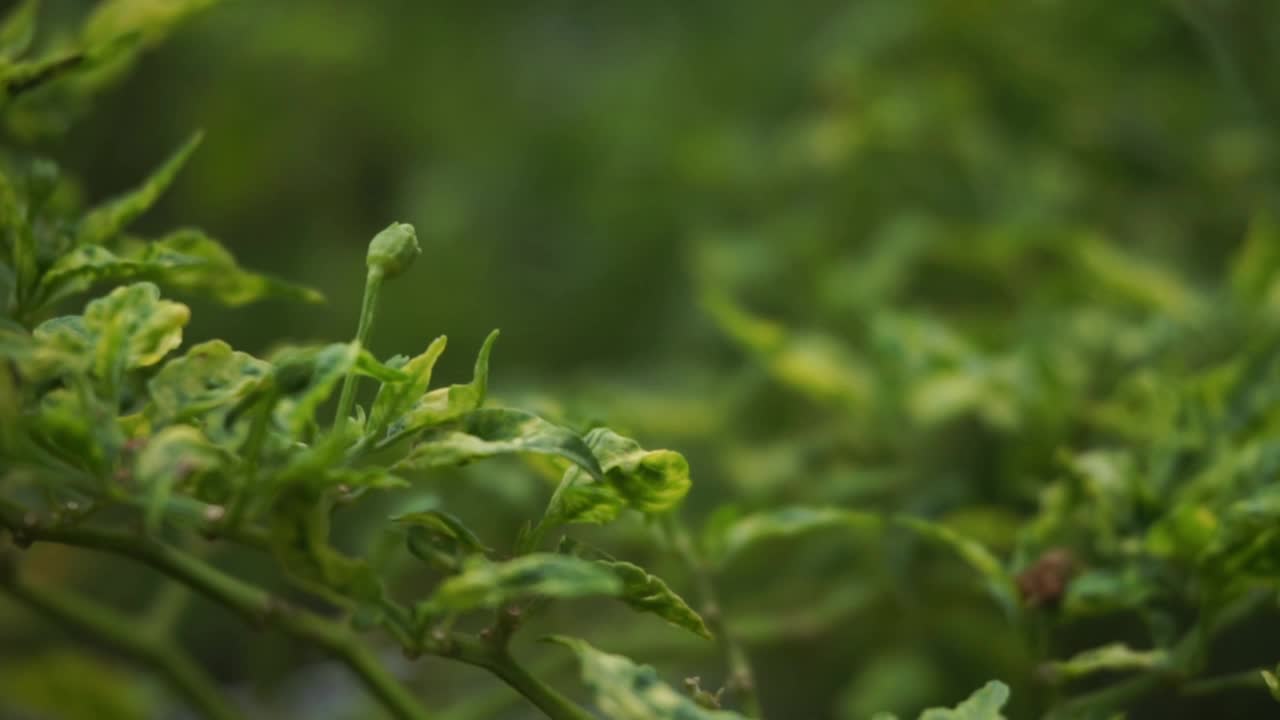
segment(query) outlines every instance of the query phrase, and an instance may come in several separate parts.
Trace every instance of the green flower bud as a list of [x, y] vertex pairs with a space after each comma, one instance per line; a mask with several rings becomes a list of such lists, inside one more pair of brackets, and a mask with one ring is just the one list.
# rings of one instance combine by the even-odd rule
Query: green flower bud
[[394, 277], [407, 269], [421, 252], [413, 226], [405, 223], [393, 223], [375, 236], [370, 243], [367, 255], [367, 267], [372, 271], [377, 271], [387, 278]]

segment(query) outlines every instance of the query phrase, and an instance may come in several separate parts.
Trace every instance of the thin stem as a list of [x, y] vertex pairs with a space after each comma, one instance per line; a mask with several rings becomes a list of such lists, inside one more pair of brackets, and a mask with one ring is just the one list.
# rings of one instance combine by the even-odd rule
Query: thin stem
[[[361, 349], [365, 348], [372, 330], [378, 298], [384, 273], [376, 267], [371, 267], [367, 275], [356, 338], [356, 342]], [[340, 430], [347, 421], [353, 408], [358, 378], [353, 370], [348, 372], [343, 384], [334, 423], [335, 431]]]
[[762, 718], [763, 714], [750, 661], [744, 647], [739, 643], [726, 624], [713, 583], [711, 570], [699, 554], [687, 530], [672, 513], [663, 518], [662, 525], [669, 542], [687, 567], [693, 579], [703, 609], [702, 614], [725, 655], [730, 670], [729, 689], [738, 695], [743, 711], [748, 717]]
[[238, 720], [242, 715], [223, 699], [218, 687], [188, 655], [164, 639], [144, 633], [130, 632], [135, 620], [104, 606], [79, 598], [35, 587], [14, 578], [0, 582], [0, 589], [30, 609], [52, 620], [56, 624], [151, 669], [161, 675], [191, 706], [199, 715], [211, 720]]
[[529, 673], [505, 650], [469, 636], [455, 636], [449, 640], [448, 648], [440, 654], [486, 669], [522, 695], [543, 712], [551, 720], [597, 720], [594, 716], [575, 703]]
[[0, 504], [0, 525], [7, 526], [19, 543], [49, 542], [98, 550], [128, 557], [148, 565], [237, 613], [254, 625], [271, 625], [289, 634], [320, 646], [349, 667], [396, 718], [403, 720], [426, 720], [428, 713], [374, 658], [345, 626], [300, 608], [291, 606], [261, 589], [237, 579], [194, 557], [149, 538], [102, 530], [49, 527], [28, 523], [8, 503]]

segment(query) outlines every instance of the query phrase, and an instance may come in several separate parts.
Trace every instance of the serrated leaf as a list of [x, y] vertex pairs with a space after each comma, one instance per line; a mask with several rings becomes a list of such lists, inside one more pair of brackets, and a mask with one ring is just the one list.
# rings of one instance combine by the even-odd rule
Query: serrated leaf
[[39, 0], [23, 0], [7, 14], [0, 26], [0, 60], [11, 61], [21, 56], [30, 46], [35, 34], [37, 14], [40, 4]]
[[216, 408], [237, 403], [255, 391], [270, 376], [271, 368], [269, 364], [246, 353], [235, 351], [226, 343], [220, 340], [213, 340], [191, 347], [184, 355], [169, 362], [148, 382], [148, 391], [157, 416], [169, 421], [198, 416]]
[[91, 210], [82, 218], [76, 233], [76, 244], [102, 244], [115, 238], [126, 226], [152, 206], [172, 183], [181, 169], [203, 140], [203, 133], [198, 132], [193, 135], [140, 185], [132, 190]]
[[920, 720], [1005, 720], [1001, 710], [1008, 700], [1010, 692], [1008, 686], [998, 681], [991, 681], [953, 709], [936, 708], [927, 710], [920, 716]]
[[398, 468], [417, 469], [463, 464], [477, 459], [513, 453], [531, 453], [558, 456], [599, 473], [595, 457], [577, 434], [524, 411], [497, 408], [475, 410], [448, 424], [426, 432], [407, 457], [396, 464]]
[[487, 395], [489, 363], [492, 348], [499, 334], [497, 329], [488, 335], [479, 352], [475, 363], [472, 382], [466, 384], [450, 386], [431, 391], [422, 396], [405, 412], [391, 423], [384, 443], [390, 443], [411, 433], [454, 420], [481, 407]]
[[1168, 664], [1170, 658], [1167, 650], [1157, 649], [1142, 651], [1136, 650], [1123, 643], [1113, 643], [1081, 652], [1066, 660], [1048, 663], [1047, 668], [1050, 677], [1057, 681], [1065, 681], [1079, 678], [1100, 672], [1133, 671], [1143, 671], [1163, 667]]
[[408, 412], [415, 402], [426, 394], [429, 387], [434, 365], [447, 346], [447, 337], [441, 336], [433, 341], [423, 353], [407, 361], [398, 368], [407, 378], [402, 381], [384, 383], [380, 388], [371, 407], [368, 424], [368, 434], [376, 439], [389, 426], [392, 421]]
[[706, 709], [700, 706], [692, 699], [664, 683], [652, 667], [638, 664], [625, 657], [602, 652], [580, 639], [554, 635], [547, 640], [567, 647], [576, 654], [580, 662], [583, 682], [593, 691], [596, 705], [610, 720], [746, 720], [743, 716], [730, 711]]
[[567, 469], [547, 508], [543, 522], [546, 527], [574, 523], [602, 523], [612, 521], [622, 509], [629, 508], [648, 514], [666, 513], [676, 507], [687, 493], [691, 485], [687, 461], [678, 453], [668, 450], [645, 451], [635, 440], [621, 436], [607, 428], [595, 428], [583, 439], [600, 465], [603, 476], [589, 472], [581, 466]]
[[824, 529], [843, 527], [858, 529], [878, 529], [882, 524], [881, 518], [871, 513], [834, 507], [790, 507], [746, 515], [738, 518], [726, 521], [717, 533], [705, 539], [707, 553], [714, 563], [723, 565], [748, 548], [762, 541], [791, 537]]
[[497, 607], [522, 597], [535, 596], [566, 598], [600, 595], [613, 596], [621, 592], [622, 584], [613, 573], [588, 561], [551, 553], [534, 553], [503, 562], [493, 562], [475, 555], [466, 561], [460, 573], [445, 580], [426, 603], [432, 610], [448, 612]]

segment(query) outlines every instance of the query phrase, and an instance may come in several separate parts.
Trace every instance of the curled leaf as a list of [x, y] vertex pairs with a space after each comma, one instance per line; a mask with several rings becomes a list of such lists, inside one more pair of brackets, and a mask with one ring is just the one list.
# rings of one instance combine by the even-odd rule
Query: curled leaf
[[652, 666], [638, 664], [625, 657], [602, 652], [581, 639], [562, 636], [554, 636], [547, 639], [568, 648], [576, 654], [580, 662], [583, 682], [593, 691], [596, 704], [606, 716], [615, 720], [745, 720], [744, 716], [728, 711], [707, 709], [662, 681]]
[[534, 553], [503, 562], [493, 562], [478, 556], [468, 559], [460, 573], [444, 581], [426, 604], [435, 611], [462, 611], [483, 608], [494, 608], [516, 599], [534, 595], [557, 598], [566, 598], [597, 595], [618, 595], [623, 585], [612, 572], [588, 561], [562, 555], [546, 553]]

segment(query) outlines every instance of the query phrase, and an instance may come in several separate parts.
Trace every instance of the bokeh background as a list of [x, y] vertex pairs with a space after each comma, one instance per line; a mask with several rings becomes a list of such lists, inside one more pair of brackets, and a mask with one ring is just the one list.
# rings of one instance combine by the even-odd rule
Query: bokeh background
[[[279, 340], [345, 339], [355, 331], [367, 239], [393, 219], [416, 225], [425, 253], [409, 276], [388, 286], [373, 348], [380, 355], [418, 351], [438, 333], [451, 338], [437, 377], [463, 380], [487, 331], [502, 328], [493, 369], [495, 395], [574, 423], [603, 419], [654, 446], [676, 447], [690, 458], [696, 483], [685, 517], [699, 527], [715, 507], [829, 503], [944, 516], [1007, 553], [1042, 484], [1059, 472], [1057, 450], [1087, 433], [1070, 422], [1074, 398], [1094, 387], [1085, 359], [1046, 380], [1023, 372], [1019, 353], [1083, 331], [1094, 310], [1178, 316], [1182, 296], [1149, 273], [1174, 273], [1192, 288], [1213, 287], [1258, 213], [1277, 209], [1280, 3], [1252, 0], [901, 0], [678, 2], [421, 2], [417, 0], [222, 1], [185, 22], [88, 108], [68, 134], [28, 140], [79, 178], [86, 198], [105, 197], [129, 187], [198, 127], [207, 140], [160, 205], [134, 228], [145, 234], [193, 224], [222, 239], [246, 265], [315, 286], [329, 297], [323, 308], [272, 301], [232, 311], [193, 300], [192, 340], [220, 337], [259, 354]], [[771, 718], [856, 718], [953, 702], [994, 676], [1015, 687], [1011, 717], [1033, 717], [1053, 693], [1036, 674], [1042, 648], [1003, 616], [955, 561], [928, 547], [830, 532], [770, 544], [735, 563], [721, 579], [727, 616], [751, 650]], [[310, 718], [367, 716], [342, 675], [298, 649], [243, 633], [222, 612], [195, 602], [183, 627], [189, 644], [232, 691]], [[660, 668], [671, 682], [696, 673], [715, 686], [724, 675], [714, 649], [591, 607], [546, 620]], [[494, 539], [510, 538], [547, 491], [544, 482], [514, 464], [508, 472], [435, 477], [466, 519]], [[533, 717], [513, 695], [474, 672], [426, 660], [403, 671], [462, 717]], [[1132, 717], [1265, 716], [1267, 697], [1243, 692], [1204, 700], [1149, 698]], [[29, 626], [2, 650], [13, 673], [24, 656], [71, 664], [52, 629]], [[78, 572], [113, 574], [121, 603], [149, 591], [145, 575], [104, 563]], [[645, 533], [641, 527], [609, 536], [621, 555], [645, 558]], [[92, 3], [49, 0], [49, 26], [73, 23]], [[1260, 627], [1227, 653], [1246, 657], [1274, 639], [1276, 627]], [[1128, 341], [1103, 326], [1076, 346], [1110, 348]], [[572, 667], [549, 660], [538, 669], [572, 687]], [[791, 355], [774, 353], [780, 332], [793, 339]], [[25, 625], [19, 610], [4, 608], [10, 626]]]

